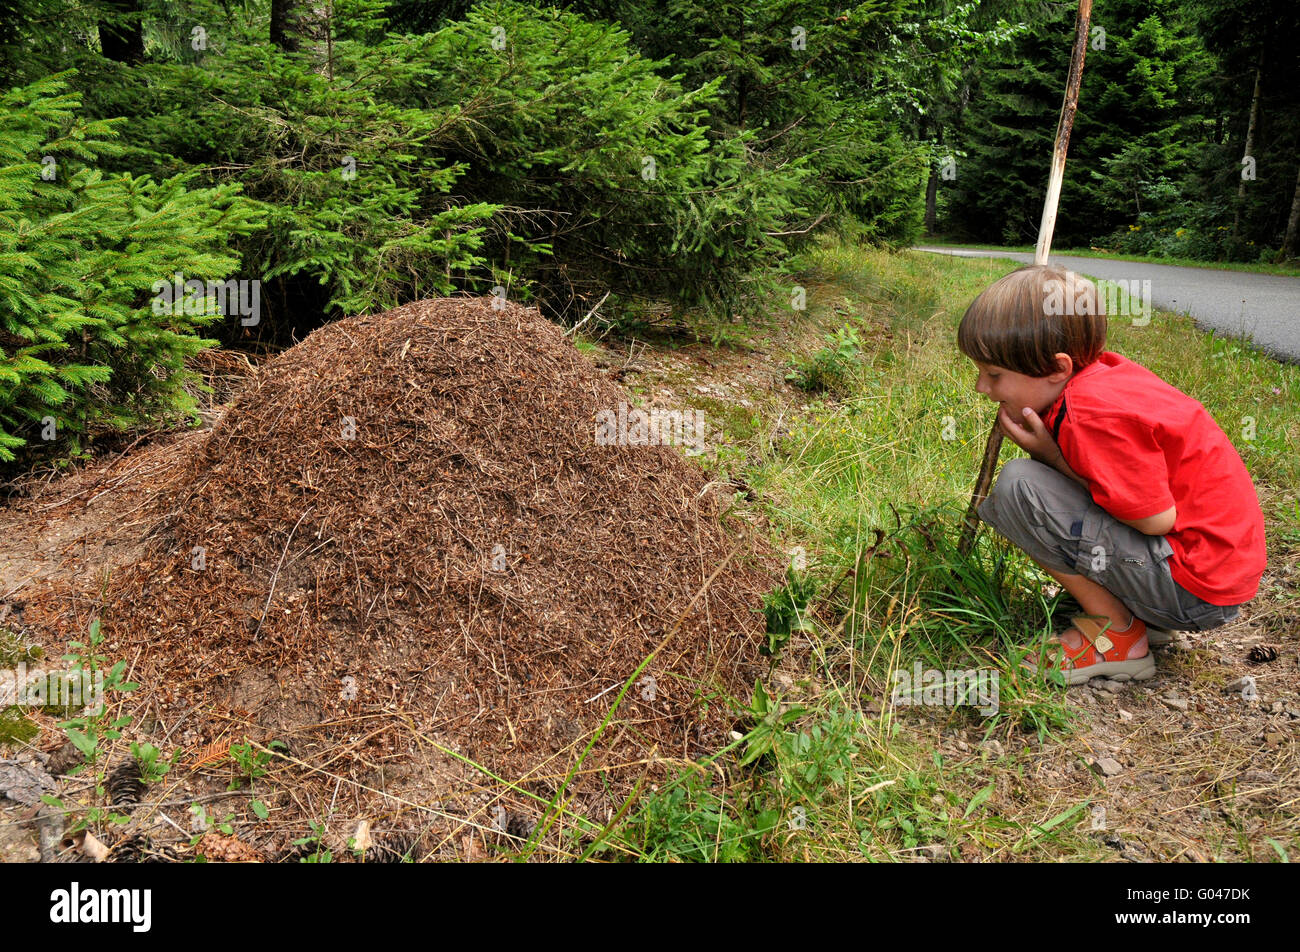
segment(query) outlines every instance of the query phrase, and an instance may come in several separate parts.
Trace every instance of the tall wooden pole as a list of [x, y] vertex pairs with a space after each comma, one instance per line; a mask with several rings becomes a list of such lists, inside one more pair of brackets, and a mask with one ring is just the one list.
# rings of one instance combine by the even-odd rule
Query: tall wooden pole
[[[1051, 169], [1034, 260], [1035, 265], [1047, 264], [1058, 208], [1069, 139], [1076, 111], [1090, 27], [1092, 0], [1079, 0], [1073, 49], [1055, 141]], [[977, 509], [987, 497], [998, 460], [1004, 434], [996, 417], [989, 435], [979, 475], [965, 517], [959, 544], [959, 552], [964, 556], [971, 551], [979, 523]]]

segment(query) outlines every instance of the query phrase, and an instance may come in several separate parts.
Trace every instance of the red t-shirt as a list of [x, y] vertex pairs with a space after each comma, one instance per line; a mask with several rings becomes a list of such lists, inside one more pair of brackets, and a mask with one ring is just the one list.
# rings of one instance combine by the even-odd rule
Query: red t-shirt
[[1118, 520], [1139, 520], [1176, 508], [1176, 526], [1165, 536], [1171, 545], [1170, 570], [1174, 581], [1206, 602], [1231, 607], [1253, 599], [1266, 564], [1264, 522], [1255, 487], [1239, 453], [1202, 404], [1170, 385], [1144, 367], [1113, 352], [1104, 352], [1098, 360], [1074, 374], [1043, 418], [1071, 469], [1088, 481], [1092, 499]]

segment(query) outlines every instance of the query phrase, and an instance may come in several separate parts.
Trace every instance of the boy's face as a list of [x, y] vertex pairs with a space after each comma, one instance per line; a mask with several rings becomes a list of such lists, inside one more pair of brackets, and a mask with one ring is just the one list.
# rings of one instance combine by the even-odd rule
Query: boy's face
[[1005, 406], [1010, 417], [1017, 422], [1023, 419], [1023, 408], [1030, 407], [1041, 417], [1058, 397], [1069, 378], [1072, 364], [1067, 354], [1057, 354], [1058, 362], [1064, 357], [1068, 368], [1046, 377], [1033, 377], [990, 364], [975, 362], [979, 372], [976, 384], [976, 391]]

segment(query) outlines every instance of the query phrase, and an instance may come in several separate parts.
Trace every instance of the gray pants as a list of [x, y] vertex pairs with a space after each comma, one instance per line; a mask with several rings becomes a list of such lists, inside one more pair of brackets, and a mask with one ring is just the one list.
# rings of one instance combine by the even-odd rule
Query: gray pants
[[1164, 536], [1147, 535], [1120, 522], [1095, 503], [1086, 489], [1053, 468], [1031, 459], [1015, 458], [1005, 463], [987, 500], [978, 508], [978, 516], [1042, 565], [1062, 573], [1081, 574], [1106, 588], [1147, 624], [1171, 630], [1199, 631], [1217, 628], [1239, 616], [1239, 606], [1215, 606], [1187, 591], [1172, 578], [1168, 562], [1173, 550]]

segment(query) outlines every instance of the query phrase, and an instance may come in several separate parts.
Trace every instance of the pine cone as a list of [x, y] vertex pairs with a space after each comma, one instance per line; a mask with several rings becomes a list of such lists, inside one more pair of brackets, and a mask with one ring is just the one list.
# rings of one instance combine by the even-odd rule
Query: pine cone
[[1277, 659], [1278, 651], [1276, 647], [1271, 645], [1255, 645], [1248, 654], [1248, 661], [1254, 664], [1259, 664], [1268, 663]]
[[140, 777], [138, 763], [132, 758], [119, 764], [109, 775], [106, 786], [111, 802], [117, 807], [137, 805], [147, 786]]
[[171, 863], [180, 862], [180, 858], [172, 848], [164, 846], [155, 848], [149, 836], [138, 833], [122, 840], [114, 846], [109, 858], [110, 862], [119, 863]]
[[395, 831], [376, 838], [372, 847], [365, 854], [365, 862], [385, 864], [404, 862], [409, 853], [412, 862], [418, 858], [416, 851], [419, 838], [418, 833], [407, 831]]

